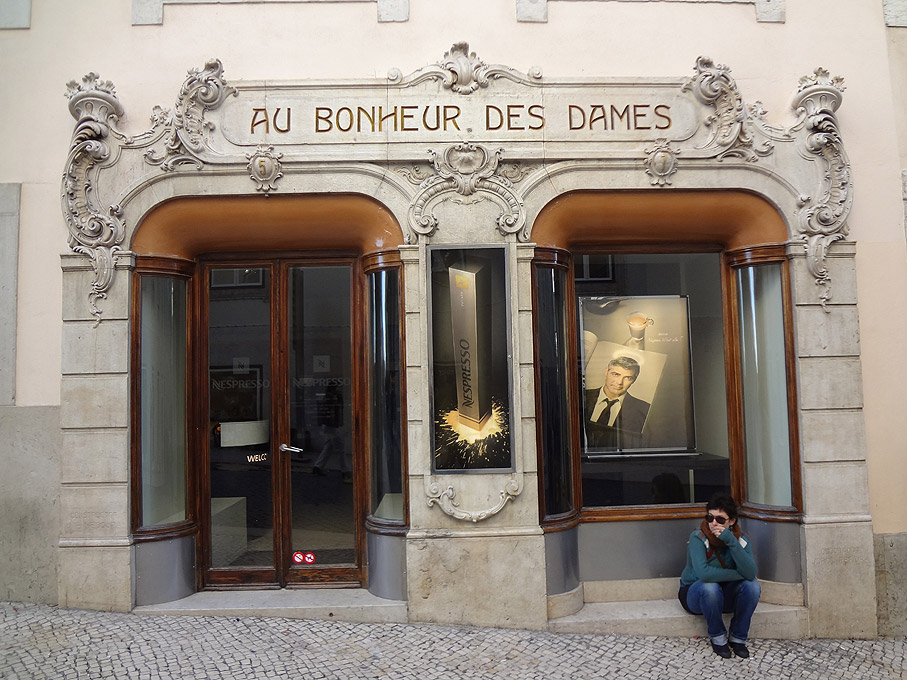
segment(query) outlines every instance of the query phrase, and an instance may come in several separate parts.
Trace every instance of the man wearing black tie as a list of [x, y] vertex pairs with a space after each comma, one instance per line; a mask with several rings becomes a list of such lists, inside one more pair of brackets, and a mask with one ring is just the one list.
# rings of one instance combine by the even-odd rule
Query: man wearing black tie
[[638, 377], [640, 372], [640, 365], [636, 360], [628, 356], [619, 356], [612, 360], [606, 368], [604, 383], [600, 389], [585, 390], [586, 445], [591, 448], [628, 448], [640, 443], [642, 430], [648, 414], [650, 404], [629, 394], [628, 390]]

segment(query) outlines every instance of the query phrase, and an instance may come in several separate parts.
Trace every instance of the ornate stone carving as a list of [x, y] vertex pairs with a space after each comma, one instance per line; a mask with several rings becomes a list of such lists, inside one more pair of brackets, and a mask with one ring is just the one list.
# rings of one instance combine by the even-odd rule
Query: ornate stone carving
[[[498, 228], [504, 235], [518, 232], [525, 227], [525, 215], [522, 201], [513, 190], [511, 181], [497, 173], [499, 163], [503, 156], [503, 149], [490, 150], [483, 145], [463, 142], [448, 146], [441, 154], [429, 149], [430, 157], [436, 173], [422, 181], [418, 192], [412, 201], [409, 212], [409, 223], [411, 231], [406, 238], [408, 244], [416, 241], [420, 235], [431, 236], [438, 226], [438, 219], [432, 212], [432, 208], [451, 194], [466, 196], [480, 194], [497, 202], [502, 211], [496, 222]], [[529, 235], [521, 233], [520, 238], [527, 241]]]
[[223, 77], [223, 66], [218, 59], [209, 59], [203, 70], [191, 69], [183, 84], [173, 111], [168, 115], [157, 107], [152, 121], [165, 121], [165, 147], [162, 154], [152, 149], [145, 153], [146, 162], [153, 165], [160, 165], [164, 171], [171, 171], [184, 164], [192, 164], [201, 169], [204, 162], [198, 157], [208, 149], [207, 136], [214, 125], [205, 120], [205, 111], [219, 107], [228, 96], [237, 94], [236, 90], [228, 85]]
[[681, 151], [671, 146], [668, 140], [664, 138], [658, 138], [654, 147], [644, 149], [647, 155], [645, 163], [646, 173], [650, 175], [652, 185], [663, 186], [671, 184], [671, 177], [677, 170], [677, 157]]
[[245, 155], [249, 161], [247, 168], [250, 173], [250, 178], [257, 183], [257, 191], [263, 191], [267, 197], [270, 191], [276, 190], [276, 182], [282, 175], [280, 159], [284, 157], [282, 153], [275, 153], [273, 145], [259, 145], [255, 153]]
[[843, 79], [839, 77], [832, 78], [827, 70], [818, 67], [814, 73], [801, 78], [793, 106], [800, 119], [794, 130], [804, 129], [806, 133], [804, 143], [808, 158], [822, 160], [825, 166], [821, 185], [817, 192], [818, 198], [807, 197], [801, 210], [797, 212], [797, 228], [807, 250], [806, 266], [818, 285], [824, 289], [821, 299], [823, 308], [831, 297], [830, 276], [825, 263], [828, 249], [832, 243], [845, 238], [848, 232], [846, 221], [852, 205], [853, 191], [850, 163], [844, 149], [835, 113], [842, 101]]
[[504, 488], [499, 492], [500, 498], [498, 502], [490, 508], [470, 511], [459, 509], [459, 502], [455, 499], [456, 493], [452, 485], [445, 486], [437, 482], [431, 482], [426, 490], [428, 507], [431, 507], [437, 503], [440, 508], [446, 514], [459, 520], [469, 521], [476, 523], [493, 516], [502, 510], [508, 501], [511, 501], [521, 493], [522, 487], [520, 480], [512, 477], [507, 482]]
[[107, 140], [124, 111], [117, 97], [113, 84], [109, 81], [99, 81], [97, 73], [88, 73], [79, 84], [72, 80], [68, 85], [69, 109], [76, 121], [62, 182], [62, 208], [69, 232], [69, 246], [73, 251], [89, 256], [95, 276], [89, 296], [90, 311], [97, 319], [95, 326], [100, 323], [102, 313], [96, 302], [106, 298], [113, 279], [116, 258], [122, 251], [121, 245], [125, 236], [125, 225], [120, 219], [121, 211], [118, 205], [111, 205], [104, 208], [98, 204], [95, 183], [98, 168], [111, 159], [111, 150]]
[[418, 186], [424, 181], [434, 176], [434, 170], [432, 166], [428, 165], [415, 164], [405, 167], [397, 168], [397, 172], [407, 179], [412, 184]]
[[705, 124], [712, 132], [701, 149], [714, 151], [720, 161], [728, 157], [736, 157], [753, 162], [772, 153], [774, 146], [768, 138], [757, 142], [758, 132], [766, 127], [763, 118], [765, 113], [761, 103], [757, 102], [749, 107], [745, 106], [734, 79], [730, 75], [730, 69], [723, 65], [715, 65], [709, 57], [702, 56], [697, 59], [696, 76], [686, 80], [682, 87], [682, 91], [691, 91], [699, 101], [715, 107], [715, 113], [705, 119]]
[[438, 63], [424, 67], [405, 78], [399, 69], [394, 69], [387, 75], [390, 81], [405, 86], [414, 85], [427, 80], [441, 80], [444, 88], [458, 94], [469, 95], [481, 88], [486, 88], [494, 79], [503, 78], [520, 83], [527, 83], [539, 80], [542, 76], [540, 69], [533, 69], [527, 74], [523, 74], [510, 67], [502, 65], [486, 65], [474, 52], [470, 53], [468, 43], [460, 42], [454, 44]]

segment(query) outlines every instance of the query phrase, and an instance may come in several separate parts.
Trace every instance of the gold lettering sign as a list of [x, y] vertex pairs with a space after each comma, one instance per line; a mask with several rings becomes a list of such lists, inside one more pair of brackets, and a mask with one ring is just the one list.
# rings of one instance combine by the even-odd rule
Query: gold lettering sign
[[[333, 133], [442, 132], [473, 130], [476, 122], [464, 120], [462, 109], [456, 105], [411, 105], [391, 106], [379, 105], [357, 106], [315, 106], [312, 117], [312, 131], [318, 134]], [[666, 130], [672, 127], [671, 105], [643, 103], [625, 104], [576, 104], [570, 103], [563, 113], [565, 128], [571, 131], [627, 131]], [[483, 127], [485, 131], [539, 131], [545, 127], [547, 120], [546, 107], [540, 104], [509, 104], [500, 106], [489, 104], [484, 107]], [[292, 128], [292, 107], [252, 107], [250, 115], [250, 134], [289, 133]]]

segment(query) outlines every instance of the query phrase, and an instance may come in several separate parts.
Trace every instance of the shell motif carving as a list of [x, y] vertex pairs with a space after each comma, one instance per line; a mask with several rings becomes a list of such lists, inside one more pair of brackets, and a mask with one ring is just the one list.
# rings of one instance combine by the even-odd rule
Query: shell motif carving
[[745, 106], [729, 68], [723, 65], [717, 65], [708, 57], [700, 55], [695, 66], [696, 76], [688, 79], [682, 87], [682, 91], [691, 91], [699, 101], [715, 108], [715, 113], [705, 119], [705, 124], [710, 130], [710, 135], [702, 149], [715, 151], [719, 160], [729, 157], [736, 157], [752, 162], [771, 154], [774, 148], [772, 142], [766, 138], [757, 143], [757, 130], [765, 125], [763, 120], [764, 112], [761, 103], [757, 102], [749, 107]]
[[94, 279], [89, 296], [90, 313], [96, 318], [96, 326], [100, 323], [102, 312], [96, 303], [106, 297], [113, 280], [116, 258], [122, 251], [121, 245], [125, 237], [125, 226], [121, 219], [121, 211], [118, 205], [103, 207], [97, 203], [95, 185], [98, 168], [111, 160], [111, 150], [108, 139], [115, 132], [115, 124], [124, 113], [111, 81], [99, 81], [97, 73], [88, 73], [79, 84], [72, 80], [67, 87], [70, 111], [76, 122], [62, 180], [62, 210], [69, 232], [69, 245], [72, 251], [89, 257], [94, 273]]
[[460, 95], [468, 95], [488, 86], [494, 79], [505, 78], [514, 82], [529, 83], [540, 80], [542, 76], [540, 69], [534, 68], [527, 74], [523, 74], [510, 67], [502, 65], [488, 65], [476, 56], [476, 52], [470, 52], [468, 42], [459, 42], [454, 44], [437, 64], [427, 66], [404, 78], [399, 69], [394, 69], [387, 75], [390, 82], [406, 86], [414, 85], [427, 80], [441, 80], [442, 87]]
[[806, 130], [804, 145], [808, 157], [821, 160], [825, 166], [822, 183], [817, 193], [818, 199], [808, 199], [798, 214], [797, 228], [807, 250], [807, 266], [817, 285], [824, 289], [820, 298], [824, 309], [831, 296], [830, 278], [826, 263], [827, 252], [832, 243], [845, 238], [848, 232], [846, 221], [852, 205], [853, 195], [852, 176], [849, 160], [844, 149], [835, 113], [842, 101], [843, 79], [830, 76], [828, 71], [819, 67], [813, 73], [802, 78], [793, 106], [802, 120], [796, 127]]
[[157, 122], [164, 118], [166, 127], [164, 151], [160, 153], [152, 149], [145, 153], [145, 161], [152, 165], [158, 165], [165, 171], [172, 171], [182, 164], [192, 164], [199, 170], [204, 166], [199, 156], [208, 149], [207, 136], [214, 124], [205, 120], [205, 112], [219, 107], [228, 96], [238, 94], [235, 89], [227, 85], [223, 75], [223, 64], [217, 59], [209, 59], [203, 70], [191, 69], [181, 88], [176, 104], [172, 112], [166, 118], [158, 115]]
[[515, 499], [522, 492], [522, 486], [519, 480], [511, 477], [499, 493], [499, 501], [492, 507], [480, 510], [464, 510], [459, 508], [459, 503], [456, 499], [456, 492], [452, 485], [444, 486], [437, 482], [430, 483], [426, 491], [428, 507], [436, 505], [446, 514], [456, 519], [476, 523], [493, 516], [502, 510], [506, 503]]
[[[441, 154], [429, 149], [429, 155], [436, 173], [422, 181], [409, 209], [409, 223], [411, 231], [406, 238], [408, 244], [416, 241], [420, 235], [429, 237], [438, 228], [438, 219], [432, 212], [432, 208], [451, 194], [470, 196], [477, 194], [495, 201], [501, 208], [501, 213], [495, 223], [502, 234], [518, 233], [525, 228], [525, 215], [522, 201], [513, 190], [511, 181], [496, 171], [503, 156], [503, 149], [490, 150], [484, 145], [462, 142], [448, 146]], [[520, 233], [521, 240], [528, 240], [528, 234]]]

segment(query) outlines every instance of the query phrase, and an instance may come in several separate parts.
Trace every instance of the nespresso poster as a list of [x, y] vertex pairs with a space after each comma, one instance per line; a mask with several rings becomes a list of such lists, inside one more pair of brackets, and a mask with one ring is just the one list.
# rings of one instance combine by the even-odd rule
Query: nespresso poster
[[510, 426], [510, 376], [506, 261], [504, 248], [430, 248], [430, 263], [432, 379], [432, 411], [433, 471], [484, 471], [512, 469]]
[[583, 411], [582, 429], [584, 449], [589, 454], [690, 451], [695, 449], [692, 379], [690, 357], [688, 304], [686, 297], [606, 297], [588, 296], [579, 298], [579, 317], [581, 326], [583, 383], [582, 395]]

